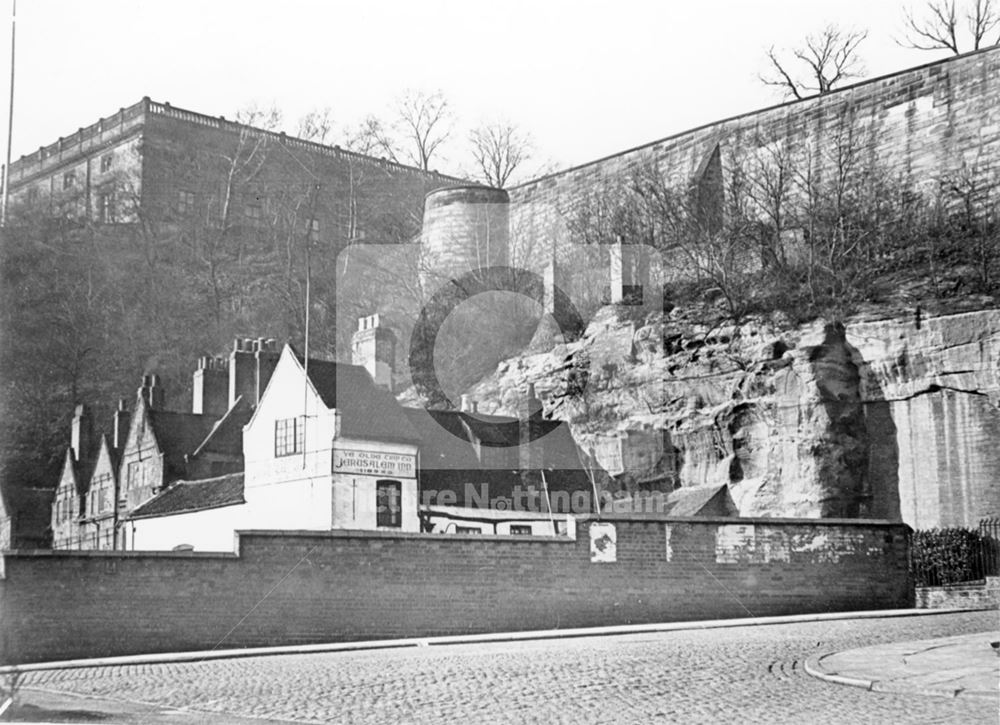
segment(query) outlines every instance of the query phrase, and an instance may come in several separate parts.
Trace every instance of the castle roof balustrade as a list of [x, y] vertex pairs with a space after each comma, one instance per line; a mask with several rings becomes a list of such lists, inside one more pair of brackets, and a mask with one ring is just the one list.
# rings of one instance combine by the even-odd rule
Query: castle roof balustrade
[[248, 132], [254, 135], [269, 138], [286, 146], [315, 154], [376, 165], [390, 171], [432, 176], [438, 180], [467, 184], [467, 180], [433, 171], [428, 171], [385, 159], [381, 159], [341, 148], [299, 138], [280, 132], [271, 131], [173, 106], [168, 103], [160, 103], [145, 97], [138, 102], [96, 122], [35, 152], [21, 157], [12, 163], [9, 177], [12, 187], [28, 182], [40, 175], [82, 156], [88, 152], [124, 138], [129, 132], [145, 125], [149, 116], [163, 117], [235, 134]]

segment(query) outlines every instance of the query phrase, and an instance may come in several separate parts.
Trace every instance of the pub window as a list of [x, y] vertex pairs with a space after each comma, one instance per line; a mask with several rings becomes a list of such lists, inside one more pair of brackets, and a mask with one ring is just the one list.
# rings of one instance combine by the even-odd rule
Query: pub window
[[179, 190], [178, 195], [177, 210], [179, 215], [186, 215], [191, 213], [194, 208], [195, 196], [193, 192], [186, 190]]
[[100, 162], [100, 169], [101, 173], [105, 173], [111, 170], [112, 165], [113, 161], [113, 154], [108, 154], [101, 157]]
[[532, 535], [532, 530], [531, 526], [527, 525], [513, 525], [513, 523], [510, 527], [510, 535]]
[[275, 457], [281, 457], [303, 452], [304, 448], [304, 419], [300, 418], [294, 418], [275, 420]]
[[377, 480], [376, 485], [376, 501], [377, 505], [376, 516], [376, 523], [378, 527], [401, 527], [401, 482], [391, 480]]
[[455, 533], [458, 534], [477, 534], [477, 535], [482, 533], [481, 529], [477, 527], [456, 526]]
[[75, 186], [76, 177], [75, 172], [71, 170], [64, 173], [63, 178], [63, 190], [69, 189]]

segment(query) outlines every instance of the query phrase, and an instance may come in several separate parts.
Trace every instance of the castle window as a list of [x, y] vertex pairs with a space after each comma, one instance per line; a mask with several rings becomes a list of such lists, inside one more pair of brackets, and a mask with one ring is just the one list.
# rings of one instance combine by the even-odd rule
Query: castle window
[[100, 160], [100, 169], [101, 173], [106, 173], [110, 171], [112, 167], [113, 159], [113, 154], [107, 154], [102, 156]]
[[392, 480], [377, 480], [376, 485], [376, 523], [378, 527], [401, 527], [401, 482]]
[[304, 451], [304, 419], [298, 418], [275, 420], [275, 457], [287, 456]]
[[97, 204], [98, 220], [102, 223], [113, 223], [115, 220], [115, 200], [113, 192], [100, 192], [97, 199]]
[[193, 192], [186, 190], [181, 190], [178, 192], [177, 211], [179, 215], [188, 215], [194, 210], [195, 196]]
[[76, 176], [75, 171], [70, 171], [64, 172], [63, 179], [63, 189], [66, 190], [74, 187], [76, 182]]
[[320, 221], [314, 218], [309, 221], [308, 236], [309, 241], [314, 242], [319, 241], [320, 235]]
[[262, 219], [262, 210], [260, 205], [254, 204], [246, 204], [244, 211], [244, 215], [248, 222], [253, 225], [259, 225]]

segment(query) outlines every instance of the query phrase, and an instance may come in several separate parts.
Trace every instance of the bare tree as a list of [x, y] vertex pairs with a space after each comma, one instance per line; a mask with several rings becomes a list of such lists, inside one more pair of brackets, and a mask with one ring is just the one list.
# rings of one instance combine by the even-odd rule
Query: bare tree
[[782, 89], [786, 95], [798, 99], [814, 94], [825, 94], [844, 81], [860, 77], [863, 72], [862, 63], [857, 51], [860, 44], [867, 36], [867, 31], [841, 29], [833, 25], [829, 25], [817, 34], [807, 36], [804, 45], [793, 49], [784, 57], [772, 46], [767, 52], [771, 75], [760, 75], [762, 83]]
[[491, 186], [502, 189], [520, 165], [530, 157], [532, 146], [530, 136], [511, 122], [497, 120], [490, 123], [484, 123], [470, 132], [470, 142], [472, 146], [472, 152], [482, 179]]
[[947, 50], [960, 55], [963, 20], [971, 40], [972, 50], [1000, 43], [1000, 34], [991, 43], [987, 36], [1000, 26], [1000, 13], [992, 0], [975, 0], [966, 6], [964, 12], [960, 13], [954, 0], [928, 0], [919, 18], [908, 10], [904, 11], [904, 41], [898, 41], [903, 46], [920, 50]]
[[375, 115], [369, 115], [353, 128], [348, 130], [346, 134], [345, 146], [350, 150], [370, 156], [380, 155], [393, 161], [399, 160], [395, 141], [384, 122]]
[[325, 144], [331, 136], [334, 130], [331, 108], [327, 107], [322, 109], [312, 109], [299, 119], [297, 133], [299, 138]]
[[440, 92], [429, 94], [419, 91], [407, 91], [398, 103], [396, 126], [403, 148], [404, 157], [414, 165], [426, 171], [430, 169], [431, 160], [441, 147], [451, 136], [453, 129], [453, 114], [447, 101]]
[[236, 113], [235, 120], [239, 123], [256, 128], [273, 131], [279, 128], [283, 120], [283, 115], [280, 109], [274, 105], [266, 106], [260, 106], [255, 101], [239, 109]]

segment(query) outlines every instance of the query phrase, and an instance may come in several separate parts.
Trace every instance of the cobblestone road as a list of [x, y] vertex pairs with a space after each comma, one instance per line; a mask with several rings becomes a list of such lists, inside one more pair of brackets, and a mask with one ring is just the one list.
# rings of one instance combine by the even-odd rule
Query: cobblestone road
[[843, 723], [998, 723], [996, 704], [987, 700], [882, 694], [816, 680], [805, 673], [801, 664], [809, 655], [881, 643], [978, 632], [997, 628], [998, 615], [994, 611], [917, 617], [851, 620], [543, 641], [438, 646], [376, 651], [264, 657], [189, 663], [98, 668], [30, 674], [26, 686], [104, 697], [119, 698], [207, 713], [194, 719], [213, 723], [213, 713], [287, 721], [363, 723], [388, 722], [516, 722], [573, 723], [638, 722]]

